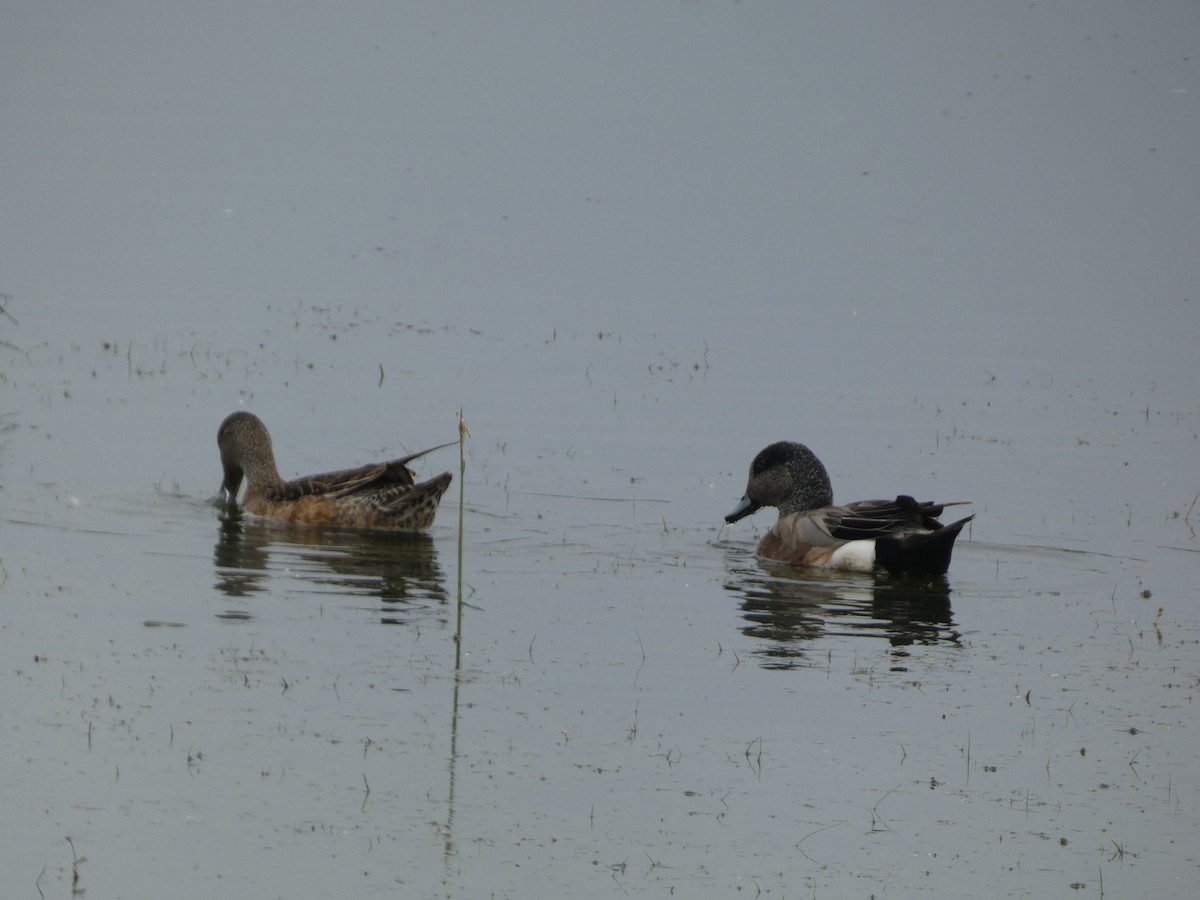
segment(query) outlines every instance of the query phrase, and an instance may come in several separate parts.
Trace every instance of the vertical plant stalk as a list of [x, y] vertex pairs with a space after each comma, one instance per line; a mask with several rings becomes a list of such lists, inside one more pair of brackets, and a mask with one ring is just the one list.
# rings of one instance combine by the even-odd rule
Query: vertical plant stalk
[[458, 670], [461, 656], [463, 603], [463, 564], [465, 480], [465, 440], [471, 435], [460, 408], [458, 419], [460, 462], [459, 493], [457, 561], [457, 613], [455, 639], [456, 647], [456, 671]]
[[444, 833], [443, 855], [448, 878], [452, 865], [451, 860], [456, 851], [455, 835], [455, 799], [460, 688], [462, 684], [461, 669], [462, 623], [464, 602], [463, 593], [463, 564], [465, 477], [465, 440], [470, 436], [461, 408], [458, 415], [460, 461], [457, 563], [457, 615], [455, 636], [455, 665], [452, 700], [452, 713], [450, 733], [450, 752], [448, 762], [447, 818]]

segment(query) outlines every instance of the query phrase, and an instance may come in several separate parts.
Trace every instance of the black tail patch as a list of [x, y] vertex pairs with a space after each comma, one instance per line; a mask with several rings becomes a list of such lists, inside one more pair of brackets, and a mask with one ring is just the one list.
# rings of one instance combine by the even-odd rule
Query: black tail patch
[[964, 526], [975, 517], [970, 516], [932, 531], [914, 533], [898, 537], [881, 537], [876, 542], [876, 564], [894, 574], [905, 573], [920, 575], [943, 575], [948, 570], [955, 540]]

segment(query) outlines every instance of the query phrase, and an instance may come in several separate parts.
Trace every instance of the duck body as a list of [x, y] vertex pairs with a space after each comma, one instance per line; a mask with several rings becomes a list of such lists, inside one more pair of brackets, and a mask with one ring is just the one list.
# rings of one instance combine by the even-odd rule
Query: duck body
[[421, 532], [432, 524], [440, 499], [453, 479], [449, 471], [420, 483], [406, 464], [437, 447], [394, 460], [284, 481], [278, 474], [269, 432], [258, 417], [244, 410], [230, 414], [218, 429], [218, 441], [224, 476], [218, 497], [224, 503], [235, 503], [243, 478], [247, 485], [242, 505], [246, 513], [292, 524]]
[[725, 519], [732, 523], [766, 506], [777, 507], [780, 516], [759, 542], [757, 556], [794, 565], [865, 571], [879, 570], [922, 575], [943, 575], [948, 569], [955, 540], [973, 515], [944, 526], [938, 519], [947, 504], [920, 502], [904, 494], [892, 500], [869, 500], [835, 506], [826, 468], [804, 444], [778, 441], [761, 451], [752, 462], [745, 497]]

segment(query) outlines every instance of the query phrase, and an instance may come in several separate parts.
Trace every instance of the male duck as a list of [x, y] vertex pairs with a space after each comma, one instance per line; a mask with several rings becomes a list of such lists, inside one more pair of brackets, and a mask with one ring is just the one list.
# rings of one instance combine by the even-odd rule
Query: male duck
[[841, 506], [833, 505], [832, 487], [825, 467], [804, 444], [778, 441], [761, 451], [752, 462], [746, 493], [739, 505], [725, 519], [730, 524], [765, 506], [778, 507], [779, 518], [761, 540], [756, 552], [760, 557], [800, 565], [868, 571], [875, 569], [924, 575], [942, 575], [947, 571], [956, 537], [973, 515], [944, 526], [936, 519], [947, 504], [919, 502], [904, 494], [891, 500], [860, 501]]
[[276, 467], [270, 435], [262, 421], [250, 412], [238, 411], [228, 416], [221, 424], [217, 435], [224, 475], [218, 499], [234, 504], [244, 475], [248, 484], [242, 505], [247, 513], [294, 524], [417, 531], [431, 526], [439, 501], [453, 478], [448, 471], [420, 484], [406, 464], [437, 447], [385, 462], [283, 482]]

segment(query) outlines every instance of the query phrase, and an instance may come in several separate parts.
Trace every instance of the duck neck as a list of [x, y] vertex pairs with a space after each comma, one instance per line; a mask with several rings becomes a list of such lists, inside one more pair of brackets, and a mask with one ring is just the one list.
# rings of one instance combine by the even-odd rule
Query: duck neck
[[243, 467], [249, 490], [260, 491], [281, 486], [283, 482], [278, 472], [275, 460], [269, 446], [266, 452], [244, 462]]
[[825, 507], [833, 505], [832, 492], [826, 479], [825, 485], [813, 484], [806, 485], [804, 489], [793, 494], [778, 506], [779, 512], [781, 516]]

